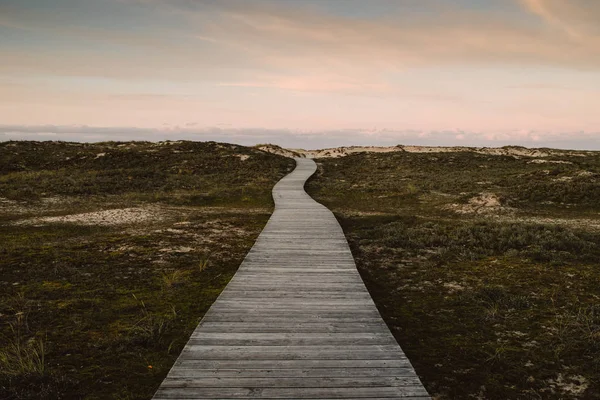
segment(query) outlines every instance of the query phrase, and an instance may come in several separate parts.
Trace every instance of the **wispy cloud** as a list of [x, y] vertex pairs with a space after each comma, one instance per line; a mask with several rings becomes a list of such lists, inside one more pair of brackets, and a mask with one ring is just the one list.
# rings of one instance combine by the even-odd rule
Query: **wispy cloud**
[[[204, 27], [205, 34], [245, 52], [259, 54], [267, 58], [271, 64], [288, 67], [313, 65], [318, 66], [337, 67], [341, 71], [359, 69], [366, 65], [394, 68], [445, 63], [455, 64], [477, 62], [484, 64], [502, 62], [509, 63], [552, 64], [575, 68], [600, 67], [600, 56], [597, 51], [592, 51], [598, 44], [598, 37], [588, 31], [579, 35], [575, 42], [571, 36], [525, 18], [516, 18], [510, 14], [497, 14], [485, 9], [445, 8], [435, 13], [436, 1], [430, 2], [434, 11], [417, 18], [405, 18], [400, 12], [373, 19], [359, 19], [336, 15], [320, 13], [313, 9], [267, 2], [226, 1], [213, 4], [214, 19]], [[585, 0], [566, 2], [559, 0], [523, 0], [526, 10], [549, 21], [565, 21], [579, 26], [582, 21], [598, 21], [595, 14], [597, 5]], [[186, 18], [195, 18], [194, 10], [186, 7]], [[174, 8], [182, 2], [165, 2]], [[350, 60], [358, 60], [358, 65], [347, 65]], [[567, 17], [556, 18], [559, 13]]]
[[[160, 127], [163, 122], [183, 126], [189, 121], [197, 121], [199, 126], [215, 126], [222, 122], [237, 127], [320, 129], [334, 136], [337, 129], [347, 126], [359, 128], [367, 140], [376, 140], [363, 130], [371, 126], [386, 127], [400, 139], [407, 128], [427, 132], [456, 126], [470, 132], [530, 130], [572, 132], [580, 129], [595, 131], [600, 123], [596, 100], [600, 94], [600, 5], [588, 0], [468, 0], [386, 1], [372, 0], [368, 2], [328, 0], [311, 1], [239, 0], [123, 0], [83, 1], [0, 0], [0, 92], [0, 124], [76, 124]], [[473, 134], [452, 135], [453, 140], [489, 140]]]
[[[59, 50], [32, 52], [7, 49], [1, 71], [26, 69], [70, 75], [109, 76], [126, 79], [153, 76], [176, 80], [228, 77], [234, 79], [229, 84], [234, 85], [244, 81], [244, 70], [253, 69], [275, 76], [278, 83], [258, 82], [265, 86], [273, 85], [285, 89], [346, 91], [351, 82], [363, 81], [362, 90], [380, 89], [382, 76], [386, 71], [423, 66], [456, 65], [476, 63], [483, 65], [509, 64], [552, 65], [570, 68], [600, 68], [600, 39], [597, 34], [599, 4], [584, 0], [518, 0], [527, 11], [548, 23], [542, 24], [480, 9], [448, 8], [415, 18], [407, 18], [400, 12], [375, 18], [361, 19], [319, 12], [313, 8], [302, 7], [300, 2], [282, 3], [263, 1], [244, 1], [196, 2], [161, 0], [150, 0], [139, 3], [162, 8], [169, 17], [169, 24], [144, 30], [93, 28], [55, 16], [29, 9], [7, 8], [0, 18], [0, 25], [61, 35], [82, 40], [112, 44], [118, 48], [95, 52]], [[123, 46], [142, 49], [128, 54], [123, 52]], [[332, 83], [320, 85], [323, 74]], [[433, 12], [439, 2], [432, 1]], [[293, 82], [303, 76], [306, 81]], [[550, 29], [554, 25], [565, 29]]]
[[356, 93], [364, 94], [369, 93], [384, 93], [391, 90], [391, 85], [382, 82], [376, 83], [363, 82], [359, 80], [345, 79], [341, 77], [324, 75], [320, 76], [312, 76], [299, 75], [295, 76], [265, 78], [253, 81], [229, 82], [219, 83], [218, 86], [257, 88], [272, 88], [282, 90], [305, 92], [319, 92]]
[[596, 1], [580, 0], [521, 0], [526, 7], [532, 12], [541, 17], [552, 26], [559, 28], [578, 42], [586, 43], [587, 42], [597, 43], [600, 39], [600, 3]]

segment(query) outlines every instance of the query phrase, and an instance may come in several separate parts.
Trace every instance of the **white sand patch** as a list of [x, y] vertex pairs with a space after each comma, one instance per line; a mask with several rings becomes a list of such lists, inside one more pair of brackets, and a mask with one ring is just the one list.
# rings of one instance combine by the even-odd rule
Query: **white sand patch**
[[[301, 154], [306, 157], [315, 158], [334, 158], [347, 156], [351, 154], [363, 152], [376, 153], [401, 152], [418, 153], [439, 153], [462, 152], [471, 152], [481, 154], [511, 156], [516, 158], [525, 157], [532, 157], [537, 158], [553, 156], [562, 156], [566, 155], [577, 156], [584, 156], [598, 153], [589, 151], [571, 151], [547, 149], [529, 149], [524, 147], [510, 146], [501, 148], [448, 146], [444, 147], [430, 146], [409, 146], [399, 145], [397, 146], [352, 146], [312, 150], [294, 149], [294, 151]], [[548, 160], [539, 163], [573, 164], [568, 161], [562, 161]]]
[[583, 177], [590, 177], [595, 175], [595, 173], [590, 171], [579, 171], [577, 174], [578, 176]]
[[444, 286], [447, 290], [448, 288], [449, 293], [453, 293], [459, 291], [461, 291], [465, 289], [465, 287], [458, 283], [453, 281], [454, 282], [447, 282], [443, 284], [443, 288]]
[[552, 181], [557, 182], [569, 182], [573, 180], [573, 177], [569, 176], [565, 176], [561, 177], [552, 179]]
[[470, 199], [467, 204], [452, 204], [444, 208], [454, 211], [459, 214], [493, 214], [505, 211], [512, 211], [512, 209], [502, 206], [499, 198], [493, 193], [482, 193]]
[[186, 232], [186, 231], [181, 229], [169, 228], [168, 228], [164, 230], [159, 230], [155, 232], [166, 232], [179, 235], [187, 233]]
[[536, 159], [528, 162], [530, 164], [549, 164], [547, 163], [554, 164], [573, 164], [572, 162], [559, 160], [550, 160], [540, 159]]
[[306, 157], [307, 155], [305, 150], [297, 151], [283, 148], [276, 145], [266, 144], [262, 145], [256, 147], [257, 149], [274, 154], [280, 155], [291, 158], [298, 157]]
[[249, 155], [239, 154], [234, 156], [238, 157], [241, 161], [245, 161], [251, 157]]
[[161, 141], [154, 144], [154, 146], [167, 146], [172, 145], [184, 143], [183, 142], [182, 140], [172, 141], [166, 140], [168, 141]]
[[499, 207], [501, 204], [499, 198], [495, 194], [491, 193], [483, 193], [469, 200], [469, 204], [471, 204], [477, 207]]
[[[475, 147], [458, 147], [460, 146], [448, 147], [418, 146], [398, 146], [405, 151], [418, 153], [421, 152], [456, 152], [460, 151], [465, 152], [474, 152], [479, 154], [494, 155], [500, 155], [518, 157], [547, 157], [557, 155], [565, 155], [584, 156], [596, 153], [593, 152], [585, 151], [573, 151], [546, 149], [532, 149], [516, 146], [510, 146], [498, 148], [484, 147], [479, 148]], [[566, 161], [565, 161], [561, 163], [571, 163]]]
[[70, 223], [82, 225], [92, 225], [107, 226], [142, 223], [153, 221], [159, 221], [164, 219], [165, 215], [159, 208], [153, 207], [148, 207], [144, 208], [129, 208], [106, 210], [101, 211], [50, 217], [41, 217], [28, 219], [15, 222], [15, 225], [41, 225], [49, 223]]
[[24, 214], [28, 212], [29, 208], [25, 202], [20, 202], [2, 197], [0, 197], [0, 214]]
[[72, 203], [74, 199], [67, 197], [56, 196], [54, 197], [45, 197], [36, 202], [15, 201], [6, 198], [0, 197], [0, 214], [10, 214], [14, 215], [25, 214], [39, 214], [48, 212], [54, 210], [58, 210]]
[[159, 250], [160, 252], [169, 253], [188, 253], [194, 251], [194, 248], [190, 247], [182, 246], [178, 247], [172, 248], [163, 248]]
[[8, 199], [3, 197], [0, 197], [0, 204], [5, 205], [9, 205], [14, 206], [12, 205], [17, 205], [18, 203], [17, 201]]
[[172, 225], [175, 226], [183, 226], [183, 227], [191, 225], [192, 223], [188, 221], [183, 221], [181, 222], [177, 222]]
[[564, 377], [560, 372], [555, 380], [551, 379], [547, 381], [549, 386], [562, 392], [577, 396], [583, 395], [589, 386], [589, 382], [585, 377], [580, 375], [576, 375]]
[[348, 147], [343, 147], [314, 150], [296, 150], [299, 152], [310, 158], [335, 158], [347, 156], [351, 154], [364, 152], [375, 153], [384, 153], [402, 151], [401, 147], [395, 146], [384, 147], [370, 146], [350, 146]]
[[71, 199], [64, 197], [54, 196], [56, 197], [48, 197], [40, 199], [40, 200], [42, 204], [55, 205], [63, 205], [63, 204], [72, 202], [72, 199]]
[[95, 158], [96, 159], [106, 156], [106, 153], [98, 153]]

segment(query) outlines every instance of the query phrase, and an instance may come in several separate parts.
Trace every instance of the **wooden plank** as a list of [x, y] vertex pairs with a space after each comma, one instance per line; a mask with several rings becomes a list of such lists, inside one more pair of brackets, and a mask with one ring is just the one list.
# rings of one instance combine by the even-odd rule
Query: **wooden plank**
[[208, 311], [206, 315], [228, 315], [232, 316], [237, 315], [252, 315], [256, 317], [274, 318], [276, 317], [290, 319], [299, 319], [297, 320], [326, 318], [339, 319], [350, 319], [364, 317], [368, 317], [375, 318], [380, 317], [377, 310], [337, 310], [333, 307], [321, 310], [317, 309], [308, 309], [300, 311], [296, 310], [293, 314], [285, 310], [252, 308], [244, 309], [245, 308], [237, 309], [221, 307], [217, 312], [217, 307]]
[[394, 359], [401, 356], [402, 352], [397, 345], [368, 345], [364, 346], [354, 345], [346, 345], [342, 346], [334, 345], [281, 346], [226, 346], [208, 346], [187, 344], [181, 354], [181, 358], [194, 359], [216, 359], [220, 360], [231, 359], [251, 360], [272, 359], [281, 359], [285, 360], [302, 359], [360, 360], [365, 359]]
[[[337, 315], [329, 316], [312, 314], [308, 315], [295, 316], [292, 320], [287, 312], [278, 316], [271, 315], [262, 316], [260, 321], [268, 324], [285, 322], [308, 323], [364, 323], [377, 322], [381, 320], [380, 315], [361, 316], [357, 315], [353, 317], [352, 315], [342, 316]], [[213, 322], [253, 322], [257, 321], [256, 317], [247, 313], [223, 313], [219, 314], [215, 313], [205, 315], [202, 321]]]
[[228, 346], [300, 346], [323, 345], [336, 345], [340, 346], [345, 345], [386, 345], [395, 343], [394, 338], [390, 336], [386, 337], [355, 338], [334, 337], [302, 338], [287, 338], [283, 337], [263, 338], [207, 338], [202, 335], [198, 335], [189, 339], [188, 344], [193, 345]]
[[259, 291], [240, 291], [228, 290], [223, 298], [229, 301], [236, 301], [241, 302], [248, 301], [253, 299], [264, 300], [278, 301], [281, 299], [310, 299], [315, 300], [344, 299], [365, 301], [370, 300], [370, 296], [366, 293], [356, 293], [350, 292], [346, 293], [330, 292], [296, 291], [292, 291], [288, 292], [284, 291], [271, 291], [268, 293], [262, 293]]
[[181, 358], [176, 361], [175, 367], [180, 368], [188, 368], [200, 370], [209, 369], [219, 370], [224, 369], [235, 369], [235, 368], [248, 370], [255, 369], [275, 369], [279, 370], [292, 369], [309, 369], [314, 370], [323, 369], [328, 370], [334, 368], [343, 368], [348, 370], [370, 368], [412, 368], [406, 358], [403, 356], [396, 359], [387, 360], [379, 359], [344, 360], [309, 359], [297, 360], [201, 360], [185, 359]]
[[336, 333], [379, 333], [386, 328], [381, 322], [377, 321], [370, 323], [356, 323], [351, 321], [346, 323], [298, 322], [281, 320], [277, 322], [212, 322], [204, 320], [192, 336], [197, 332], [212, 333], [230, 332], [243, 333], [267, 333], [274, 332], [287, 333], [291, 332], [300, 333], [323, 333], [327, 332]]
[[379, 387], [359, 388], [355, 387], [345, 388], [336, 387], [330, 388], [260, 388], [246, 387], [240, 388], [236, 387], [230, 388], [223, 387], [213, 388], [173, 388], [161, 386], [156, 394], [155, 399], [203, 399], [207, 398], [224, 399], [255, 398], [282, 399], [318, 399], [329, 398], [333, 399], [346, 398], [356, 399], [360, 398], [365, 399], [376, 397], [400, 399], [414, 397], [428, 398], [426, 391], [421, 387], [417, 386], [411, 387]]
[[268, 297], [255, 299], [256, 298], [248, 298], [242, 301], [239, 299], [223, 299], [218, 303], [221, 305], [252, 306], [270, 306], [274, 307], [279, 306], [294, 306], [299, 305], [309, 307], [324, 306], [347, 307], [361, 308], [371, 310], [375, 308], [375, 306], [371, 304], [365, 304], [365, 300], [364, 298], [356, 300], [345, 298], [340, 299], [324, 298], [315, 298], [308, 296], [304, 296], [299, 298], [272, 298]]
[[274, 333], [267, 333], [263, 332], [257, 333], [241, 333], [229, 331], [219, 332], [213, 333], [202, 330], [195, 331], [190, 338], [195, 339], [201, 338], [204, 339], [229, 340], [250, 340], [255, 339], [259, 340], [280, 339], [353, 339], [365, 340], [383, 338], [389, 338], [393, 336], [386, 332], [364, 333], [300, 333], [296, 332]]
[[239, 377], [177, 377], [171, 376], [162, 386], [167, 387], [179, 388], [184, 387], [191, 388], [230, 387], [277, 388], [328, 388], [332, 387], [339, 388], [353, 388], [386, 387], [406, 386], [411, 387], [418, 386], [420, 382], [416, 376], [401, 376], [343, 377], [259, 377], [253, 377], [249, 378]]
[[303, 305], [299, 303], [294, 304], [219, 304], [211, 311], [216, 313], [225, 312], [232, 312], [236, 311], [243, 312], [254, 312], [262, 314], [279, 312], [286, 312], [289, 318], [290, 315], [288, 311], [299, 312], [330, 313], [334, 315], [339, 312], [362, 314], [371, 314], [376, 315], [377, 311], [376, 309], [369, 309], [363, 308], [356, 310], [357, 307], [350, 305], [326, 305]]
[[[318, 292], [334, 292], [332, 293], [343, 292], [354, 293], [363, 290], [362, 286], [358, 284], [339, 284], [321, 283], [317, 282], [313, 284], [306, 284], [284, 283], [290, 293], [295, 291], [304, 292], [308, 290]], [[271, 291], [280, 292], [283, 285], [274, 286], [266, 284], [259, 284], [255, 283], [249, 284], [245, 284], [237, 282], [233, 282], [231, 285], [231, 290], [262, 291]]]
[[340, 226], [330, 211], [310, 198], [303, 190], [304, 183], [316, 168], [312, 160], [298, 159], [296, 170], [280, 181], [272, 191], [276, 207], [266, 226], [235, 275], [197, 327], [168, 375], [155, 395], [154, 399], [380, 399], [400, 398], [427, 399], [428, 395], [407, 359], [383, 321], [360, 277]]
[[401, 368], [311, 368], [281, 369], [277, 368], [265, 369], [218, 369], [212, 368], [208, 369], [186, 368], [183, 364], [172, 370], [169, 375], [170, 378], [204, 377], [237, 378], [292, 377], [298, 378], [313, 377], [327, 378], [340, 377], [381, 377], [414, 376], [414, 372], [412, 368], [407, 367]]

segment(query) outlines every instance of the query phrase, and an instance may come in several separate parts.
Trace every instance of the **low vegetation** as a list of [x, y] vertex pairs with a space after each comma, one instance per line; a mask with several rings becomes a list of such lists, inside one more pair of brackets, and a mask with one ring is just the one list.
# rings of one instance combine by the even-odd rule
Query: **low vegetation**
[[334, 211], [348, 238], [360, 272], [382, 315], [412, 362], [430, 393], [440, 399], [486, 398], [561, 399], [600, 398], [600, 271], [597, 264], [600, 259], [600, 154], [575, 155], [568, 152], [541, 158], [468, 152], [415, 153], [398, 151], [387, 153], [359, 153], [340, 158], [318, 158], [319, 171], [306, 186], [309, 193]]
[[292, 160], [255, 149], [220, 143], [174, 142], [150, 143], [137, 142], [84, 144], [57, 142], [4, 142], [0, 147], [0, 399], [61, 398], [104, 399], [149, 399], [168, 371], [200, 319], [233, 275], [270, 215], [272, 208], [271, 190], [273, 185], [295, 166]]

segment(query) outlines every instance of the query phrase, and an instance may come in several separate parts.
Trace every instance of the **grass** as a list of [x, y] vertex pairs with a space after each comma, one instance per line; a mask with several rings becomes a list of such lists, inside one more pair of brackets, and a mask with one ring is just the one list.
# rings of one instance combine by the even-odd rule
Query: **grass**
[[3, 373], [10, 376], [37, 375], [43, 375], [45, 371], [45, 347], [43, 339], [31, 339], [25, 343], [18, 333], [15, 333], [15, 337], [11, 340], [9, 339], [8, 344], [4, 349], [0, 351], [0, 366], [2, 366]]
[[170, 272], [162, 272], [162, 282], [163, 290], [168, 290], [173, 288], [184, 284], [188, 277], [189, 273], [188, 271], [177, 270]]
[[37, 337], [31, 337], [27, 338], [26, 333], [29, 329], [28, 321], [29, 311], [26, 299], [21, 291], [12, 301], [16, 306], [11, 308], [14, 313], [14, 320], [8, 323], [9, 331], [4, 340], [8, 344], [0, 350], [0, 369], [4, 375], [15, 377], [34, 375], [43, 375], [45, 372], [45, 342], [43, 338]]
[[598, 299], [600, 226], [598, 197], [600, 188], [600, 153], [581, 156], [566, 153], [545, 158], [543, 163], [529, 157], [498, 156], [465, 152], [426, 154], [398, 152], [382, 154], [363, 153], [336, 159], [318, 159], [319, 172], [306, 185], [309, 193], [334, 211], [348, 238], [360, 272], [382, 315], [431, 394], [440, 399], [486, 398], [561, 399], [600, 398], [600, 352]]
[[[554, 215], [555, 211], [562, 215], [573, 213], [581, 214], [598, 212], [600, 206], [596, 200], [600, 194], [600, 156], [554, 156], [543, 159], [547, 163], [536, 163], [534, 159], [527, 157], [498, 156], [465, 152], [424, 154], [418, 153], [395, 152], [391, 153], [361, 153], [338, 159], [322, 159], [321, 168], [326, 168], [328, 180], [326, 185], [319, 185], [319, 196], [338, 209], [349, 207], [354, 210], [388, 212], [405, 209], [409, 203], [411, 212], [420, 209], [419, 205], [429, 207], [453, 203], [465, 203], [475, 195], [484, 192], [493, 192], [505, 207], [514, 207], [522, 213]], [[339, 196], [339, 192], [350, 188], [347, 199]], [[435, 207], [442, 214], [446, 213], [441, 207]], [[568, 164], [554, 164], [561, 161]], [[429, 214], [433, 210], [423, 210]]]
[[60, 142], [5, 142], [0, 145], [0, 172], [0, 192], [6, 198], [12, 200], [35, 200], [45, 196], [101, 196], [122, 195], [133, 201], [137, 200], [156, 201], [177, 205], [260, 205], [270, 203], [270, 193], [266, 188], [281, 171], [290, 167], [290, 162], [283, 158], [247, 147], [211, 142], [184, 142], [161, 142], [157, 144], [145, 142], [77, 144]]
[[[271, 187], [294, 166], [292, 160], [246, 147], [216, 143], [180, 142], [148, 143], [137, 142], [84, 144], [57, 142], [0, 142], [0, 289], [0, 399], [56, 398], [104, 399], [108, 398], [149, 399], [165, 376], [199, 321], [231, 278], [266, 222], [272, 210]], [[151, 218], [141, 222], [96, 225], [41, 221], [35, 218], [129, 208], [149, 210]]]

